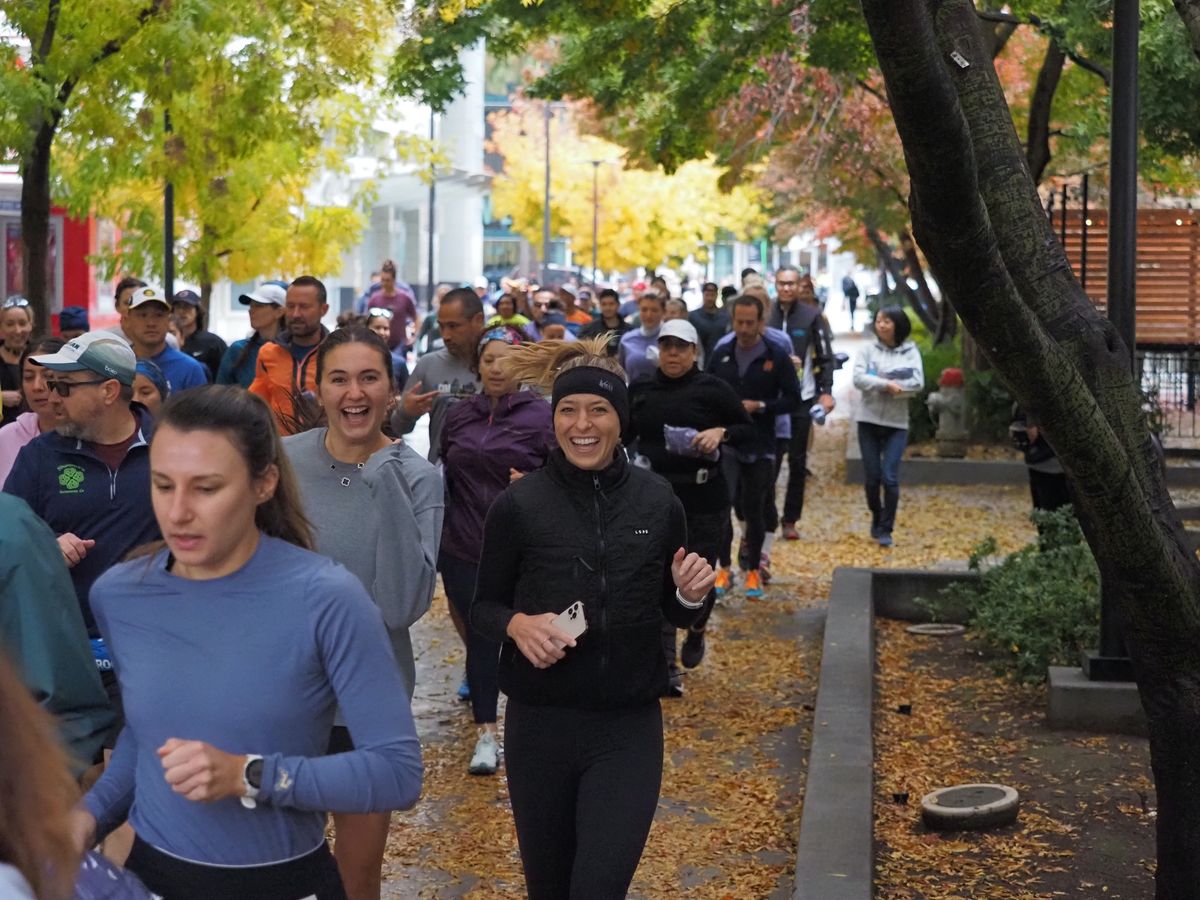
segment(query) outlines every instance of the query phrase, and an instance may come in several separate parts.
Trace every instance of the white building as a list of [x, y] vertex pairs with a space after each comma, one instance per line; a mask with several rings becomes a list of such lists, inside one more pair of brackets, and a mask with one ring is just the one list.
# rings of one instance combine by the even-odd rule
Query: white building
[[[329, 291], [330, 313], [326, 325], [332, 325], [338, 313], [350, 307], [386, 258], [395, 261], [401, 279], [412, 285], [422, 303], [428, 295], [430, 276], [430, 226], [432, 209], [433, 283], [469, 284], [483, 272], [483, 234], [484, 200], [491, 183], [484, 171], [484, 50], [482, 44], [464, 52], [462, 62], [468, 80], [463, 94], [441, 115], [432, 115], [429, 108], [413, 102], [399, 103], [395, 117], [375, 122], [373, 142], [347, 161], [349, 173], [328, 173], [317, 180], [307, 198], [314, 204], [346, 205], [366, 183], [373, 183], [375, 196], [360, 242], [344, 254], [342, 271], [323, 279]], [[223, 281], [213, 285], [209, 328], [229, 340], [246, 335], [249, 329], [247, 310], [236, 299], [256, 285]], [[403, 133], [429, 138], [432, 118], [434, 138], [450, 165], [438, 170], [432, 193], [417, 165], [397, 159], [394, 138]], [[277, 276], [264, 272], [263, 281]], [[279, 273], [285, 277], [303, 273]]]

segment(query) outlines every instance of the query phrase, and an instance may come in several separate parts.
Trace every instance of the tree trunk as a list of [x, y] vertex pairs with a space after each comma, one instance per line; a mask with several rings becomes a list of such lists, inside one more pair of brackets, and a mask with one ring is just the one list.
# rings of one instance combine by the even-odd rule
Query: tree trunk
[[895, 291], [906, 299], [925, 327], [933, 334], [937, 328], [936, 314], [925, 307], [921, 297], [908, 285], [907, 280], [896, 258], [891, 246], [873, 226], [867, 226], [866, 230], [868, 238], [875, 247], [881, 267], [886, 274], [885, 283], [889, 278], [895, 285]]
[[1185, 26], [1193, 52], [1200, 60], [1200, 0], [1174, 0], [1174, 5]]
[[933, 344], [937, 345], [953, 337], [956, 331], [956, 315], [949, 301], [945, 299], [939, 301], [933, 294], [929, 286], [917, 247], [910, 233], [906, 230], [899, 235], [899, 242], [907, 266], [907, 274], [917, 282], [916, 292], [921, 302], [937, 323], [932, 333]]
[[1079, 517], [1105, 583], [1114, 589], [1128, 621], [1127, 637], [1149, 726], [1151, 753], [1159, 803], [1157, 893], [1159, 900], [1191, 898], [1200, 879], [1200, 768], [1192, 761], [1200, 734], [1200, 565], [1188, 548], [1146, 423], [1128, 349], [1081, 289], [1043, 211], [990, 58], [982, 43], [971, 0], [864, 0], [864, 8], [908, 164], [914, 233], [942, 287], [1017, 401], [1042, 424], [1074, 487]]
[[51, 123], [43, 123], [39, 129], [28, 153], [22, 158], [21, 225], [25, 282], [24, 293], [30, 303], [35, 325], [35, 333], [50, 333], [51, 298], [48, 294], [47, 273], [49, 256], [50, 216], [51, 205], [50, 186], [51, 150], [55, 128]]
[[1064, 67], [1066, 55], [1053, 38], [1049, 43], [1031, 98], [1027, 132], [1026, 157], [1035, 184], [1040, 183], [1051, 156], [1049, 141], [1051, 110], [1054, 96]]

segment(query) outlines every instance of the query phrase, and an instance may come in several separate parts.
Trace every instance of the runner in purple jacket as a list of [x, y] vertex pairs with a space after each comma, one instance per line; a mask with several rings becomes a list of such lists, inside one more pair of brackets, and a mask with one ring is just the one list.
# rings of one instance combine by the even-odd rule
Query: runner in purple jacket
[[481, 335], [478, 357], [482, 394], [462, 400], [450, 409], [442, 434], [441, 459], [445, 467], [446, 502], [439, 565], [452, 614], [467, 649], [467, 677], [475, 722], [481, 728], [469, 767], [470, 774], [495, 774], [500, 759], [496, 732], [498, 693], [497, 677], [499, 645], [466, 626], [477, 579], [485, 516], [494, 501], [514, 479], [543, 466], [555, 443], [550, 406], [538, 393], [520, 390], [520, 385], [510, 378], [503, 359], [524, 338], [517, 329], [498, 326]]

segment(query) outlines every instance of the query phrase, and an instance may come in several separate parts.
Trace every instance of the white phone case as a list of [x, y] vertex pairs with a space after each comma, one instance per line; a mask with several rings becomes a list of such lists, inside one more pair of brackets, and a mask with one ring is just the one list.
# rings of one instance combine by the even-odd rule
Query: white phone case
[[584, 612], [584, 604], [580, 601], [576, 601], [553, 620], [553, 625], [576, 640], [587, 631], [587, 624]]

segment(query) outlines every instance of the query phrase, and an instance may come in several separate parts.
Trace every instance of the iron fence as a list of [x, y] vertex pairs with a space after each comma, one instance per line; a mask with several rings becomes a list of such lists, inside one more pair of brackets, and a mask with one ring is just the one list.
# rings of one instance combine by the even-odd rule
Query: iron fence
[[1197, 422], [1196, 402], [1200, 375], [1200, 346], [1175, 344], [1171, 345], [1138, 345], [1136, 352], [1138, 369], [1141, 375], [1141, 388], [1146, 398], [1152, 419], [1168, 446], [1193, 447], [1200, 446], [1200, 429]]

